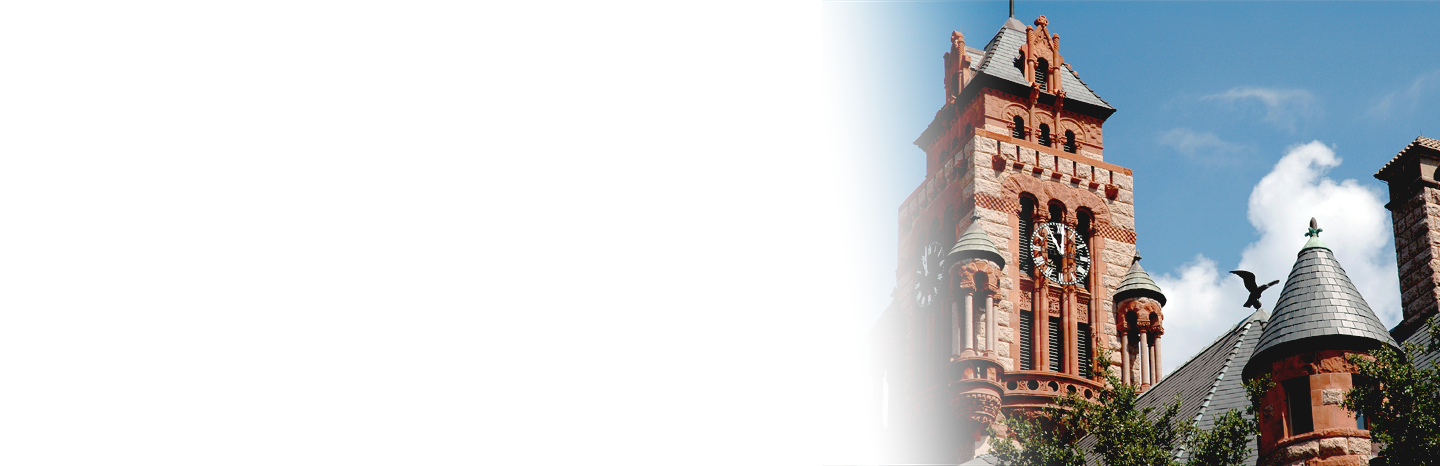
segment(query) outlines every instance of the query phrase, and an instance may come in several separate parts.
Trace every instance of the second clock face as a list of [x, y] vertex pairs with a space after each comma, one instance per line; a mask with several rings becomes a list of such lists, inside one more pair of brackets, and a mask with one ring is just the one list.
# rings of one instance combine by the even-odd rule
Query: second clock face
[[1062, 223], [1051, 222], [1038, 225], [1030, 240], [1033, 265], [1051, 281], [1064, 285], [1083, 284], [1090, 270], [1091, 260], [1087, 242], [1075, 229]]
[[915, 287], [917, 303], [922, 307], [928, 307], [940, 292], [944, 278], [945, 260], [945, 249], [937, 242], [933, 242], [925, 248], [920, 259], [920, 263], [916, 270], [917, 278]]

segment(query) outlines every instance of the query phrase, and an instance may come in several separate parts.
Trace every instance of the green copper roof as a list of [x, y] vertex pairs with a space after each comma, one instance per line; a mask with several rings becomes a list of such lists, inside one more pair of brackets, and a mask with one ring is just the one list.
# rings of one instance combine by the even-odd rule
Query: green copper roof
[[[1266, 369], [1276, 359], [1317, 348], [1363, 350], [1383, 345], [1398, 347], [1394, 340], [1350, 280], [1330, 249], [1323, 246], [1309, 246], [1301, 250], [1287, 279], [1272, 316], [1265, 328], [1254, 354], [1245, 368], [1247, 376]], [[1319, 228], [1312, 223], [1310, 234], [1312, 243], [1318, 243]]]
[[979, 220], [979, 216], [974, 216], [970, 225], [961, 236], [949, 253], [949, 261], [954, 262], [974, 258], [991, 260], [1003, 269], [1005, 264], [1003, 257], [983, 229]]
[[879, 338], [888, 335], [900, 335], [904, 330], [904, 311], [900, 311], [900, 298], [896, 298], [901, 294], [891, 290], [890, 295], [890, 305], [886, 306], [886, 312], [881, 312], [880, 318], [876, 319], [876, 325], [870, 327], [870, 331], [865, 336], [865, 342], [869, 344]]
[[1319, 235], [1323, 230], [1319, 228], [1316, 219], [1312, 217], [1309, 228], [1305, 236], [1310, 238], [1302, 248], [1301, 252], [1303, 253], [1305, 249], [1316, 248], [1329, 248], [1320, 240]]
[[1114, 300], [1119, 301], [1135, 297], [1148, 297], [1160, 302], [1162, 306], [1166, 303], [1166, 299], [1161, 290], [1139, 263], [1141, 256], [1135, 255], [1131, 266], [1122, 280], [1114, 295]]

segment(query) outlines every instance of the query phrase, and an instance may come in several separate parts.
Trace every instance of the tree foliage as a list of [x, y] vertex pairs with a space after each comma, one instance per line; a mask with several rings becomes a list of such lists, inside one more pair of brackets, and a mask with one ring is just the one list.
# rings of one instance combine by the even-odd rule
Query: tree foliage
[[1372, 440], [1385, 445], [1372, 465], [1440, 465], [1440, 372], [1433, 368], [1417, 368], [1412, 362], [1429, 352], [1440, 350], [1440, 325], [1433, 316], [1426, 324], [1432, 341], [1425, 347], [1409, 341], [1403, 345], [1403, 353], [1387, 346], [1371, 353], [1372, 359], [1351, 354], [1349, 360], [1358, 366], [1358, 374], [1370, 383], [1357, 383], [1346, 395], [1343, 406], [1352, 412], [1362, 414], [1368, 422]]
[[[1109, 364], [1101, 361], [1107, 386], [1101, 389], [1093, 402], [1072, 393], [1058, 399], [1055, 406], [1042, 408], [1034, 418], [1011, 416], [1004, 421], [1008, 436], [991, 429], [990, 446], [1003, 465], [1024, 466], [1076, 466], [1085, 464], [1089, 454], [1098, 455], [1109, 466], [1239, 466], [1248, 454], [1248, 441], [1256, 432], [1255, 423], [1233, 410], [1216, 418], [1215, 426], [1207, 431], [1198, 430], [1193, 420], [1177, 419], [1182, 400], [1179, 395], [1162, 409], [1138, 407], [1138, 387], [1124, 384], [1108, 370]], [[1093, 435], [1096, 441], [1092, 452], [1083, 451], [1076, 444], [1087, 434]], [[1179, 461], [1176, 454], [1182, 448], [1191, 453], [1187, 461]]]

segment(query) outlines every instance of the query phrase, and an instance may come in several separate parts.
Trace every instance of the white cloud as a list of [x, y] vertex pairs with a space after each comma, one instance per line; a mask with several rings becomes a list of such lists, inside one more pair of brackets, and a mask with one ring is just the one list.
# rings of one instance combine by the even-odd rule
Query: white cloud
[[[1252, 190], [1247, 217], [1261, 237], [1246, 247], [1236, 268], [1253, 272], [1259, 281], [1283, 280], [1261, 298], [1266, 309], [1271, 311], [1302, 244], [1309, 219], [1315, 217], [1323, 231], [1322, 240], [1333, 250], [1347, 274], [1385, 325], [1392, 326], [1400, 320], [1400, 300], [1390, 221], [1380, 193], [1349, 179], [1338, 182], [1323, 175], [1342, 162], [1332, 149], [1317, 141], [1289, 148], [1286, 154]], [[1241, 306], [1247, 296], [1241, 281], [1201, 254], [1176, 271], [1176, 275], [1164, 274], [1153, 277], [1167, 295], [1166, 329], [1186, 329], [1165, 334], [1163, 371], [1169, 373], [1252, 311]]]
[[865, 434], [870, 433], [870, 425], [871, 395], [874, 391], [868, 378], [858, 378], [843, 388], [832, 387], [832, 390], [841, 390], [841, 395], [821, 409], [821, 454], [828, 456], [838, 456], [854, 460], [864, 459], [869, 448], [864, 445]]
[[1159, 144], [1169, 146], [1193, 161], [1209, 164], [1226, 164], [1235, 162], [1239, 160], [1237, 156], [1251, 151], [1250, 147], [1221, 140], [1218, 136], [1209, 132], [1199, 132], [1186, 128], [1175, 128], [1160, 134], [1157, 140]]
[[1295, 89], [1278, 89], [1251, 87], [1236, 87], [1222, 93], [1205, 96], [1201, 100], [1223, 100], [1230, 103], [1251, 99], [1259, 100], [1266, 108], [1265, 121], [1294, 132], [1297, 120], [1308, 120], [1317, 115], [1319, 111], [1314, 95], [1305, 90]]
[[1440, 69], [1417, 77], [1404, 89], [1389, 93], [1384, 96], [1365, 113], [1367, 117], [1385, 119], [1399, 112], [1410, 113], [1415, 111], [1418, 107], [1420, 99], [1426, 90], [1433, 85], [1440, 76]]

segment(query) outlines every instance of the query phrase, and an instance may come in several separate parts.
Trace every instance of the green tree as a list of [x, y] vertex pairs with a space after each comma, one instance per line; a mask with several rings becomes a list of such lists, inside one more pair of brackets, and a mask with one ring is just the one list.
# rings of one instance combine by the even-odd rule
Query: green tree
[[[1102, 373], [1108, 384], [1100, 390], [1094, 403], [1071, 393], [1058, 399], [1055, 406], [1041, 409], [1035, 418], [1010, 417], [1004, 421], [1009, 435], [1000, 435], [992, 428], [991, 448], [1002, 464], [1018, 466], [1078, 466], [1086, 463], [1087, 453], [1076, 446], [1079, 440], [1088, 433], [1097, 439], [1093, 451], [1110, 466], [1239, 466], [1248, 454], [1248, 441], [1256, 432], [1255, 423], [1232, 410], [1217, 418], [1215, 427], [1205, 432], [1196, 428], [1193, 420], [1177, 419], [1182, 399], [1178, 396], [1161, 410], [1152, 407], [1140, 408], [1137, 404], [1140, 394], [1137, 387], [1123, 384], [1107, 369]], [[1192, 453], [1188, 461], [1178, 461], [1176, 453], [1182, 448]], [[1109, 364], [1102, 361], [1101, 367], [1109, 368]]]
[[1353, 413], [1362, 414], [1368, 423], [1372, 440], [1385, 445], [1372, 464], [1377, 466], [1404, 465], [1440, 465], [1440, 372], [1433, 368], [1417, 368], [1412, 362], [1427, 353], [1440, 350], [1440, 324], [1433, 316], [1426, 325], [1432, 341], [1425, 348], [1411, 341], [1403, 345], [1403, 353], [1387, 346], [1372, 352], [1370, 358], [1353, 354], [1348, 359], [1359, 367], [1357, 373], [1369, 383], [1357, 383], [1346, 395], [1342, 405]]

